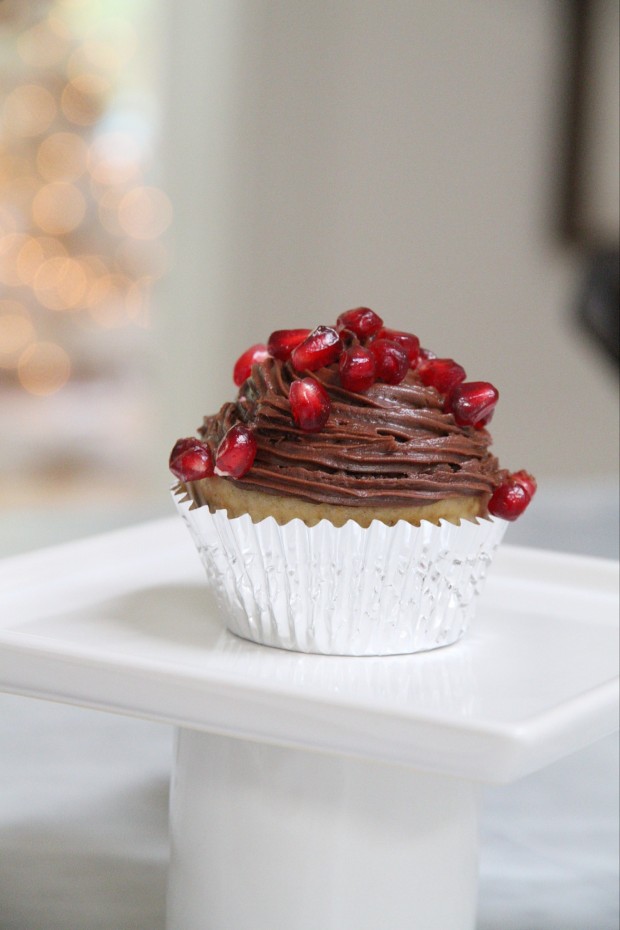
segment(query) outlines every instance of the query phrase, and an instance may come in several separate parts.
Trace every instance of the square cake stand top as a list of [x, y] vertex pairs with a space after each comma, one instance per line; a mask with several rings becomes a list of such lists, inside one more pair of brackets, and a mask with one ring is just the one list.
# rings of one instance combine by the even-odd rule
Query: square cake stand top
[[340, 658], [291, 653], [243, 642], [225, 630], [183, 521], [174, 517], [5, 560], [0, 563], [0, 689], [167, 722], [186, 727], [277, 744], [359, 756], [486, 782], [510, 782], [612, 732], [618, 723], [618, 566], [616, 562], [503, 546], [493, 566], [471, 631], [459, 644], [432, 652], [385, 658]]

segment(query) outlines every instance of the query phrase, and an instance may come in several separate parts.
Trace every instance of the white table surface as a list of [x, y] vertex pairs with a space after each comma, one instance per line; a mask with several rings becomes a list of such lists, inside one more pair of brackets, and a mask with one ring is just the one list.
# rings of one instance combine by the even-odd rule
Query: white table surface
[[[74, 707], [9, 695], [0, 695], [0, 930], [163, 930], [165, 872], [167, 861], [167, 797], [172, 748], [172, 727]], [[514, 784], [484, 789], [479, 930], [618, 930], [618, 754], [615, 736], [601, 741]], [[523, 523], [508, 541], [544, 545], [550, 537], [557, 547], [613, 556], [617, 553], [616, 521], [608, 506], [590, 531], [568, 538], [561, 525], [553, 535], [551, 506], [540, 508], [538, 522]], [[79, 535], [68, 526], [59, 536], [48, 530], [48, 540]], [[5, 552], [12, 551], [4, 533]]]

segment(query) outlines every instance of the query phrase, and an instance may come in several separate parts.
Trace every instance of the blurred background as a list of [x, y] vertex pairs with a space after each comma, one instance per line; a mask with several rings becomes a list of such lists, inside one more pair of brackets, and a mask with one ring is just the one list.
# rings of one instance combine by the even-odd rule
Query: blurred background
[[169, 512], [167, 455], [176, 437], [189, 434], [233, 392], [232, 365], [242, 350], [277, 328], [317, 325], [360, 303], [372, 307], [393, 326], [417, 332], [423, 344], [461, 361], [472, 379], [492, 380], [502, 392], [493, 427], [496, 454], [511, 469], [526, 467], [540, 479], [538, 502], [512, 529], [509, 540], [616, 555], [618, 499], [618, 0], [506, 2], [285, 2], [281, 0], [185, 0], [1, 0], [0, 28], [0, 552], [11, 552]]

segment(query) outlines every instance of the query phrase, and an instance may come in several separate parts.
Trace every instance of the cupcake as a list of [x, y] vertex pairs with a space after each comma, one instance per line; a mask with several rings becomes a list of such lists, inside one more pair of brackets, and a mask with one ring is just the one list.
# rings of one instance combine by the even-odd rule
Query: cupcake
[[536, 489], [535, 480], [524, 470], [508, 473], [491, 452], [488, 427], [500, 395], [488, 381], [468, 381], [462, 365], [421, 348], [416, 335], [386, 328], [381, 317], [366, 307], [341, 313], [335, 326], [275, 331], [265, 345], [254, 345], [241, 355], [233, 369], [238, 397], [204, 420], [196, 436], [177, 440], [170, 457], [170, 468], [178, 480], [172, 492], [196, 544], [231, 631], [254, 642], [308, 652], [348, 655], [379, 655], [417, 652], [457, 642], [468, 627], [489, 565], [508, 523], [524, 513]]

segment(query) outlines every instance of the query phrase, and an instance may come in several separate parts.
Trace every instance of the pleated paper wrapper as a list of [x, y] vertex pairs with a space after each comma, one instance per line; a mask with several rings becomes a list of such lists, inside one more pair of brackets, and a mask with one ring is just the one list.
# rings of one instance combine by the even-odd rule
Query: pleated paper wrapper
[[375, 520], [367, 529], [351, 521], [339, 528], [325, 520], [310, 528], [297, 518], [281, 526], [271, 516], [254, 524], [248, 514], [230, 519], [225, 510], [211, 512], [207, 506], [193, 507], [183, 494], [173, 492], [174, 501], [189, 529], [219, 603], [228, 630], [247, 640], [283, 649], [330, 655], [374, 656], [413, 653], [448, 645], [460, 639], [468, 628], [489, 567], [508, 523], [495, 518], [436, 525], [424, 522], [418, 528], [401, 520], [392, 527]]

